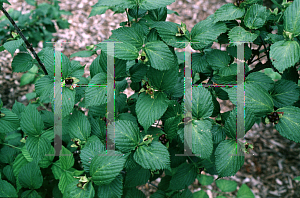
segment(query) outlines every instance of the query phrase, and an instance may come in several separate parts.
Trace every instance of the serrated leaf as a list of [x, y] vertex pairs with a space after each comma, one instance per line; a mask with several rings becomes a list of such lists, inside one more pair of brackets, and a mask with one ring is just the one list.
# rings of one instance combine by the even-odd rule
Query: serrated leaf
[[174, 83], [177, 79], [177, 76], [179, 68], [178, 67], [173, 69], [165, 70], [161, 71], [150, 67], [148, 73], [147, 71], [147, 76], [149, 79], [152, 86], [154, 86], [155, 89], [163, 91], [164, 90], [172, 89], [174, 86], [173, 82]]
[[278, 124], [275, 125], [276, 129], [282, 136], [295, 142], [300, 143], [300, 126], [299, 122], [300, 116], [300, 108], [292, 106], [287, 106], [276, 110], [278, 111], [275, 112], [284, 112], [283, 116], [279, 120]]
[[239, 189], [237, 193], [237, 198], [253, 198], [255, 197], [251, 190], [250, 189], [247, 185], [248, 184], [242, 184], [242, 185]]
[[150, 176], [151, 175], [149, 170], [148, 169], [144, 169], [142, 166], [138, 165], [137, 166], [130, 170], [126, 172], [125, 183], [126, 188], [134, 187], [137, 186], [145, 184], [149, 180]]
[[229, 31], [228, 36], [230, 40], [230, 44], [231, 43], [233, 44], [229, 46], [237, 46], [243, 43], [249, 42], [252, 43], [258, 36], [258, 35], [254, 33], [250, 33], [250, 32], [245, 30], [244, 28], [240, 26], [236, 26]]
[[266, 7], [261, 5], [255, 4], [251, 6], [250, 7], [245, 15], [244, 22], [247, 27], [251, 29], [258, 29], [262, 27], [267, 19], [269, 15], [269, 11], [268, 13]]
[[258, 85], [262, 88], [266, 90], [267, 91], [269, 91], [274, 85], [274, 81], [268, 76], [264, 73], [260, 72], [253, 72], [255, 73], [250, 73], [247, 77], [245, 81], [245, 83], [254, 83]]
[[143, 93], [141, 93], [137, 101], [136, 106], [136, 111], [138, 120], [145, 130], [145, 131], [157, 120], [163, 115], [166, 110], [168, 105], [165, 100], [166, 100], [167, 96], [163, 93], [158, 92], [154, 92], [154, 99], [152, 99], [150, 95], [146, 95]]
[[[85, 94], [86, 104], [88, 106], [98, 106], [107, 102], [106, 100], [107, 90], [106, 86], [101, 86], [96, 87], [88, 87]], [[95, 75], [89, 83], [90, 84], [99, 85], [103, 85], [107, 83], [107, 78], [105, 74], [103, 73], [99, 73]]]
[[227, 66], [230, 62], [230, 56], [229, 56], [227, 51], [222, 51], [217, 49], [213, 49], [212, 51], [206, 53], [206, 60], [211, 66], [213, 70], [217, 70]]
[[236, 19], [243, 17], [245, 13], [245, 9], [244, 8], [240, 8], [231, 3], [227, 3], [229, 4], [225, 4], [218, 9], [214, 14], [214, 23], [218, 22], [219, 21], [228, 21]]
[[95, 6], [98, 4], [94, 4], [96, 5], [92, 6], [92, 9], [89, 16], [88, 17], [88, 18], [93, 16], [100, 15], [104, 14], [109, 8], [109, 6]]
[[219, 179], [221, 180], [216, 180], [216, 184], [219, 189], [223, 192], [230, 192], [235, 191], [237, 187], [237, 183], [235, 181], [225, 180], [223, 179]]
[[143, 44], [143, 37], [145, 36], [143, 31], [140, 26], [136, 26], [134, 27], [121, 27], [112, 31], [112, 38], [116, 38], [121, 41], [132, 45], [138, 49], [142, 49], [141, 48]]
[[289, 5], [287, 9], [284, 12], [284, 23], [283, 23], [285, 31], [292, 33], [295, 35], [298, 35], [300, 32], [300, 1], [298, 0], [294, 0], [291, 5]]
[[22, 167], [20, 172], [18, 176], [19, 181], [22, 186], [22, 187], [27, 188], [33, 189], [37, 189], [41, 187], [43, 182], [43, 177], [41, 172], [40, 169], [35, 161], [34, 161], [27, 164]]
[[200, 184], [206, 186], [204, 185], [209, 185], [213, 183], [214, 179], [214, 177], [208, 175], [202, 174], [196, 178], [198, 179], [198, 180]]
[[41, 102], [46, 101], [53, 98], [54, 94], [54, 81], [53, 76], [47, 75], [39, 79], [35, 84], [35, 90], [37, 95], [41, 97], [40, 98]]
[[170, 185], [169, 189], [172, 190], [179, 190], [183, 189], [187, 187], [194, 182], [196, 177], [197, 177], [197, 170], [193, 164], [187, 164], [185, 161], [184, 163], [180, 165], [175, 173], [172, 177], [171, 182], [170, 180]]
[[73, 183], [68, 184], [64, 192], [64, 196], [62, 197], [67, 198], [71, 197], [74, 198], [94, 198], [95, 194], [95, 191], [93, 186], [91, 182], [90, 181], [87, 185], [86, 183], [85, 189], [80, 189], [82, 188], [77, 187], [78, 181], [76, 180], [74, 181], [71, 182]]
[[8, 182], [4, 180], [0, 180], [0, 196], [3, 197], [18, 197], [16, 189]]
[[20, 125], [20, 122], [16, 114], [5, 108], [2, 108], [0, 112], [5, 114], [5, 116], [0, 118], [0, 133], [8, 133], [17, 130], [17, 129]]
[[223, 177], [232, 176], [236, 174], [239, 169], [243, 166], [244, 162], [244, 157], [241, 153], [237, 152], [237, 146], [235, 138], [234, 140], [225, 140], [220, 143], [216, 149], [215, 154], [215, 162], [216, 168], [218, 172], [219, 177]]
[[28, 191], [24, 191], [21, 196], [21, 198], [26, 198], [24, 197], [29, 198], [42, 198], [38, 193], [37, 191], [33, 190], [26, 190]]
[[279, 41], [271, 45], [270, 50], [270, 58], [276, 69], [278, 69], [279, 72], [283, 72], [286, 69], [292, 66], [293, 66], [299, 61], [300, 57], [300, 47], [297, 41], [291, 41], [281, 40], [283, 41]]
[[147, 56], [150, 62], [151, 66], [152, 67], [159, 70], [168, 70], [173, 68], [177, 65], [177, 61], [174, 55], [170, 50], [169, 48], [164, 42], [160, 41], [155, 41], [151, 42], [147, 42], [145, 45], [144, 49]]
[[271, 92], [271, 94], [274, 104], [275, 107], [280, 108], [284, 107], [285, 106], [291, 106], [298, 100], [299, 96], [299, 88], [296, 83], [293, 82], [288, 80], [281, 79], [281, 80], [276, 81], [275, 84], [274, 88]]
[[159, 142], [153, 141], [150, 145], [146, 146], [147, 145], [139, 146], [137, 149], [134, 154], [134, 160], [144, 168], [147, 169], [155, 170], [160, 169], [170, 169], [170, 158], [169, 153], [166, 147]]
[[63, 146], [62, 147], [62, 148], [60, 152], [60, 156], [59, 159], [61, 166], [61, 167], [63, 170], [67, 170], [71, 168], [72, 166], [73, 168], [74, 162], [74, 158], [72, 154], [68, 149]]
[[35, 136], [40, 135], [44, 127], [44, 122], [43, 124], [42, 118], [37, 109], [32, 105], [28, 105], [25, 110], [22, 114], [20, 124], [22, 129], [27, 135], [31, 136]]
[[205, 88], [201, 86], [197, 86], [199, 87], [193, 87], [192, 94], [193, 98], [192, 103], [192, 108], [193, 116], [199, 119], [202, 118], [206, 118], [210, 117], [213, 112], [214, 107], [213, 104], [212, 97], [209, 91]]
[[12, 56], [13, 56], [17, 48], [18, 49], [24, 42], [24, 40], [20, 38], [21, 39], [9, 41], [4, 43], [3, 46], [11, 55]]
[[38, 163], [38, 165], [42, 168], [46, 168], [50, 165], [51, 165], [55, 156], [54, 157], [55, 151], [53, 146], [51, 146], [49, 150], [46, 154], [50, 154], [51, 155], [44, 156]]
[[46, 153], [49, 151], [50, 147], [51, 146], [49, 140], [43, 137], [35, 137], [29, 136], [26, 141], [26, 147], [29, 152], [31, 157], [35, 160], [39, 161], [46, 156], [44, 155], [49, 153]]
[[75, 57], [90, 57], [96, 53], [94, 51], [90, 51], [84, 50], [82, 51], [81, 51], [74, 53], [70, 55], [70, 58]]
[[141, 8], [147, 10], [151, 10], [156, 9], [162, 7], [166, 7], [164, 6], [169, 5], [175, 2], [175, 0], [166, 0], [162, 1], [158, 0], [152, 0], [150, 1], [143, 1], [139, 2], [140, 9]]
[[123, 168], [124, 164], [125, 164], [126, 158], [125, 156], [118, 156], [122, 153], [115, 151], [114, 153], [118, 155], [107, 155], [106, 157], [106, 151], [99, 153], [102, 155], [98, 156], [100, 155], [95, 156], [91, 163], [90, 168], [90, 173], [92, 177], [92, 181], [97, 185], [106, 185], [112, 182], [117, 176]]

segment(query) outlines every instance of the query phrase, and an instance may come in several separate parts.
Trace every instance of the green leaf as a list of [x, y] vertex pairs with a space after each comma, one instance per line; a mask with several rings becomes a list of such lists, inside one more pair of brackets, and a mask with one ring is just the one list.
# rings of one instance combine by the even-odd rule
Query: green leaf
[[140, 4], [138, 4], [140, 8], [147, 10], [151, 10], [156, 9], [162, 7], [164, 7], [171, 4], [175, 2], [175, 0], [166, 0], [162, 1], [158, 0], [152, 0], [150, 1], [142, 1], [138, 3]]
[[244, 22], [247, 27], [251, 29], [258, 29], [262, 27], [265, 23], [269, 15], [269, 12], [267, 12], [267, 8], [264, 6], [256, 4], [254, 4], [248, 9], [244, 19]]
[[[129, 43], [123, 42], [122, 40], [118, 40], [114, 38], [110, 38], [112, 39], [108, 39], [100, 43], [95, 45], [105, 52], [106, 54], [108, 53], [107, 49], [107, 45], [109, 45], [105, 43], [116, 42], [114, 45], [114, 57], [124, 60], [133, 60], [137, 58], [138, 58], [139, 54], [137, 48], [131, 44]], [[97, 47], [96, 51], [98, 49]]]
[[104, 6], [115, 7], [113, 6], [124, 8], [124, 9], [127, 8], [132, 8], [136, 6], [136, 2], [131, 0], [113, 0], [109, 1], [103, 0], [99, 0], [94, 6]]
[[148, 169], [144, 169], [142, 166], [138, 165], [136, 166], [130, 170], [129, 170], [126, 172], [125, 183], [126, 188], [134, 187], [145, 184], [149, 180], [150, 176], [151, 175], [149, 170]]
[[252, 43], [258, 36], [258, 35], [254, 33], [250, 33], [250, 32], [245, 30], [244, 28], [240, 26], [236, 26], [229, 31], [228, 36], [230, 40], [231, 45], [229, 46], [237, 46], [243, 43], [249, 42]]
[[216, 168], [218, 172], [219, 177], [223, 177], [232, 176], [236, 174], [239, 169], [243, 166], [244, 162], [244, 157], [242, 154], [238, 156], [239, 152], [237, 152], [237, 144], [235, 139], [233, 140], [225, 140], [220, 143], [216, 149], [215, 154], [215, 162]]
[[41, 116], [36, 108], [32, 105], [28, 105], [25, 110], [21, 115], [21, 120], [20, 124], [22, 129], [27, 135], [31, 136], [35, 136], [40, 135], [42, 131], [44, 128], [44, 124]]
[[124, 190], [124, 198], [146, 198], [145, 194], [140, 190], [135, 187], [134, 187]]
[[11, 67], [12, 65], [13, 72], [25, 72], [29, 70], [33, 65], [33, 61], [32, 57], [28, 54], [24, 53], [18, 53], [13, 59], [12, 63]]
[[21, 81], [20, 84], [20, 86], [25, 86], [23, 85], [29, 84], [33, 82], [35, 80], [38, 69], [39, 68], [35, 65], [33, 65], [33, 66], [27, 73], [23, 74], [20, 81]]
[[212, 134], [212, 136], [213, 144], [217, 144], [224, 140], [225, 140], [226, 136], [225, 130], [224, 127], [223, 127], [218, 124], [214, 125], [213, 125], [211, 130]]
[[165, 7], [160, 7], [162, 8], [158, 8], [153, 10], [149, 10], [148, 13], [148, 14], [153, 21], [165, 21], [167, 16], [167, 8]]
[[206, 186], [204, 185], [209, 185], [213, 183], [214, 179], [214, 177], [208, 175], [202, 174], [199, 176], [197, 176], [197, 178], [200, 184]]
[[178, 129], [178, 125], [181, 121], [181, 116], [179, 115], [180, 116], [173, 117], [169, 117], [165, 122], [164, 126], [164, 130], [168, 136], [168, 139], [172, 139], [176, 137]]
[[50, 143], [47, 138], [41, 137], [35, 137], [29, 136], [26, 141], [26, 147], [29, 152], [31, 157], [35, 160], [39, 161], [46, 156], [44, 155], [49, 153], [48, 152], [50, 148]]
[[28, 191], [24, 191], [21, 196], [22, 198], [26, 198], [24, 197], [29, 198], [42, 198], [41, 195], [39, 195], [37, 191], [33, 190], [26, 190]]
[[[252, 51], [251, 50], [248, 46], [249, 45], [245, 45], [244, 48], [244, 58], [245, 60], [249, 60], [250, 59], [252, 55]], [[237, 46], [230, 46], [232, 47], [227, 46], [226, 49], [229, 54], [234, 57], [237, 58]], [[244, 64], [247, 65], [247, 63]]]
[[[43, 49], [39, 52], [39, 55], [41, 59], [44, 64], [45, 67], [47, 71], [49, 76], [53, 78], [54, 74], [54, 67], [55, 69], [54, 64], [55, 66], [54, 57], [54, 49], [51, 47], [47, 47]], [[53, 88], [52, 89], [53, 91]]]
[[209, 197], [205, 191], [203, 190], [199, 190], [201, 191], [198, 191], [194, 193], [193, 194], [193, 198], [209, 198]]
[[291, 5], [287, 6], [289, 7], [284, 11], [284, 23], [283, 23], [285, 31], [292, 33], [295, 35], [299, 35], [300, 33], [300, 1], [298, 0], [294, 0]]
[[8, 146], [3, 146], [0, 151], [1, 156], [0, 161], [0, 162], [10, 164], [14, 161], [14, 159], [17, 155], [19, 152], [20, 151], [16, 149]]
[[92, 177], [92, 181], [97, 185], [106, 185], [112, 182], [117, 176], [123, 168], [124, 164], [125, 164], [126, 158], [125, 156], [119, 156], [121, 153], [117, 151], [113, 152], [117, 155], [107, 155], [106, 157], [106, 151], [102, 151], [100, 157], [98, 154], [92, 161], [90, 167], [90, 173]]
[[73, 181], [72, 183], [68, 184], [64, 192], [64, 196], [62, 197], [67, 198], [71, 197], [74, 198], [94, 198], [95, 194], [95, 191], [92, 183], [90, 182], [86, 184], [85, 189], [80, 189], [82, 188], [77, 187], [78, 181]]
[[169, 48], [164, 42], [160, 41], [154, 41], [152, 42], [147, 42], [145, 45], [144, 49], [152, 67], [159, 70], [165, 70], [172, 69], [177, 65], [177, 61], [174, 55], [170, 50]]
[[37, 95], [41, 97], [40, 98], [41, 102], [48, 101], [52, 99], [54, 95], [54, 81], [53, 76], [47, 75], [38, 80], [35, 84], [35, 90]]
[[255, 73], [250, 73], [247, 77], [245, 81], [245, 83], [254, 83], [258, 85], [262, 88], [268, 91], [274, 86], [274, 81], [268, 76], [264, 73], [260, 72], [253, 72]]
[[88, 18], [93, 16], [100, 15], [104, 14], [109, 8], [109, 6], [97, 6], [97, 5], [96, 3], [93, 7], [92, 5], [92, 9], [89, 16], [88, 17]]
[[[123, 153], [125, 153], [130, 152], [130, 151], [135, 149], [139, 142], [139, 136], [140, 134], [138, 126], [134, 123], [130, 121], [124, 120], [120, 120], [115, 122], [115, 143], [117, 148]], [[113, 137], [109, 137], [112, 138], [113, 140]]]
[[159, 142], [153, 141], [150, 145], [146, 146], [147, 145], [139, 146], [137, 149], [134, 154], [134, 160], [144, 168], [147, 169], [155, 170], [160, 169], [170, 169], [170, 158], [169, 153], [167, 149], [164, 145]]
[[218, 188], [221, 188], [219, 189], [223, 192], [231, 192], [235, 191], [237, 187], [237, 183], [235, 181], [225, 180], [223, 179], [219, 179], [221, 180], [216, 180], [216, 184]]
[[242, 185], [239, 189], [237, 193], [237, 198], [253, 198], [255, 197], [251, 190], [250, 189], [247, 185], [248, 184], [242, 184]]
[[18, 176], [19, 181], [22, 186], [22, 187], [27, 188], [33, 189], [37, 189], [41, 187], [43, 182], [43, 177], [41, 172], [40, 169], [35, 161], [33, 161], [23, 166]]
[[99, 85], [103, 85], [100, 87], [88, 87], [85, 94], [86, 104], [88, 106], [98, 106], [107, 102], [106, 95], [107, 93], [107, 89], [105, 85], [107, 82], [107, 77], [105, 73], [98, 73], [100, 74], [96, 74], [92, 79], [89, 84]]
[[151, 85], [154, 86], [155, 89], [163, 91], [164, 90], [172, 89], [174, 86], [173, 82], [174, 83], [177, 79], [177, 76], [179, 68], [177, 66], [177, 69], [173, 68], [168, 70], [165, 70], [161, 71], [150, 67], [148, 72], [147, 73], [147, 77], [149, 78], [150, 82]]
[[136, 26], [134, 27], [121, 27], [117, 29], [113, 30], [112, 29], [112, 34], [111, 38], [115, 38], [122, 42], [131, 44], [132, 45], [137, 49], [140, 50], [143, 44], [143, 39], [145, 35], [144, 34], [143, 30], [140, 26]]
[[143, 79], [147, 72], [148, 68], [147, 66], [141, 63], [138, 63], [136, 64], [131, 67], [130, 67], [129, 71], [130, 75], [130, 80], [133, 82], [140, 82], [142, 78]]
[[75, 57], [90, 57], [95, 54], [97, 54], [93, 51], [89, 51], [85, 50], [84, 51], [80, 51], [72, 54], [71, 56], [70, 54], [70, 58]]
[[4, 180], [0, 180], [0, 196], [3, 197], [18, 197], [16, 190], [10, 183]]
[[120, 174], [119, 174], [110, 184], [98, 186], [97, 195], [99, 197], [105, 197], [116, 198], [120, 198], [122, 196], [123, 192], [122, 178]]
[[211, 67], [209, 67], [209, 65], [207, 61], [207, 55], [203, 53], [193, 53], [192, 56], [192, 71], [204, 73], [210, 73], [211, 71]]
[[214, 18], [213, 18], [213, 15], [211, 15], [212, 17], [208, 17], [207, 19], [201, 21], [194, 26], [191, 31], [191, 42], [199, 42], [201, 43], [196, 43], [191, 46], [193, 49], [198, 50], [196, 49], [201, 50], [205, 48], [205, 47], [211, 44], [216, 40], [219, 35], [226, 32], [227, 30], [226, 24], [225, 24], [221, 22], [213, 23]]
[[184, 163], [180, 165], [175, 173], [175, 174], [172, 175], [172, 180], [171, 178], [169, 189], [172, 190], [180, 190], [186, 188], [194, 182], [196, 177], [197, 177], [197, 171], [196, 167], [192, 164], [187, 164], [185, 161]]
[[299, 88], [296, 83], [293, 82], [288, 80], [282, 79], [277, 81], [276, 80], [274, 88], [271, 91], [271, 95], [273, 99], [274, 105], [275, 107], [280, 108], [287, 106], [291, 106], [298, 100], [299, 96]]
[[176, 43], [179, 42], [189, 42], [189, 38], [188, 40], [185, 36], [176, 36], [176, 33], [178, 33], [178, 27], [180, 27], [182, 26], [178, 24], [173, 22], [167, 21], [158, 21], [160, 22], [156, 22], [151, 25], [151, 28], [155, 28], [157, 31], [162, 40], [172, 47], [181, 48], [185, 48], [185, 43]]
[[278, 111], [275, 112], [282, 112], [284, 113], [282, 117], [281, 119], [280, 117], [278, 124], [275, 125], [276, 129], [282, 136], [290, 140], [300, 143], [300, 126], [299, 122], [300, 116], [300, 108], [292, 106], [287, 106], [276, 110]]
[[214, 23], [215, 23], [219, 21], [228, 21], [237, 19], [243, 17], [245, 13], [245, 9], [244, 8], [240, 8], [231, 3], [227, 3], [229, 4], [225, 4], [218, 9], [214, 14]]
[[48, 165], [51, 165], [55, 156], [54, 157], [55, 151], [53, 146], [50, 146], [50, 148], [46, 154], [50, 154], [51, 155], [44, 156], [38, 163], [38, 165], [42, 168], [46, 168], [50, 166]]
[[[271, 96], [268, 92], [259, 86], [258, 86], [254, 83], [245, 83], [245, 106], [246, 106], [252, 109], [253, 113], [258, 117], [263, 116], [273, 111], [274, 104]], [[221, 88], [228, 93], [229, 97], [233, 104], [237, 104], [237, 98], [236, 100], [237, 94], [235, 86], [234, 88]]]
[[300, 57], [300, 47], [297, 41], [291, 41], [281, 40], [283, 41], [279, 41], [271, 45], [270, 50], [270, 58], [276, 69], [278, 69], [279, 72], [283, 72], [286, 69], [292, 66], [293, 66], [299, 61]]
[[[237, 114], [237, 110], [235, 107], [230, 113], [229, 117], [226, 119], [225, 124], [225, 131], [228, 137], [235, 139], [237, 135]], [[244, 122], [245, 133], [251, 129], [255, 122], [256, 118], [252, 110], [245, 106], [244, 113], [241, 115], [238, 114], [243, 120], [241, 121]], [[243, 128], [242, 130], [244, 130]]]
[[[74, 110], [75, 98], [76, 90], [72, 90], [68, 87], [62, 87], [62, 117], [66, 117], [66, 116], [70, 115], [70, 113]], [[55, 98], [53, 97], [52, 96], [51, 101], [52, 107], [56, 106], [55, 105]]]
[[206, 53], [206, 59], [207, 61], [211, 66], [213, 70], [217, 70], [223, 68], [223, 67], [227, 67], [230, 62], [230, 56], [229, 56], [227, 51], [222, 51], [217, 49], [213, 49], [212, 51]]
[[67, 170], [71, 168], [72, 166], [73, 168], [74, 162], [75, 161], [73, 156], [71, 152], [63, 146], [62, 147], [62, 148], [60, 152], [60, 156], [59, 159], [61, 166], [61, 167], [63, 170]]
[[4, 43], [3, 46], [11, 55], [12, 56], [13, 56], [17, 48], [18, 49], [23, 43], [24, 45], [24, 40], [20, 38], [21, 39], [9, 41]]
[[193, 93], [192, 108], [193, 116], [199, 119], [202, 118], [206, 118], [210, 117], [213, 112], [214, 107], [213, 104], [212, 97], [209, 91], [205, 88], [201, 86], [197, 86], [199, 87], [193, 87], [192, 93]]
[[9, 181], [14, 184], [16, 183], [16, 179], [13, 172], [13, 168], [12, 165], [8, 165], [4, 167], [3, 170], [3, 176], [4, 174], [8, 181]]
[[136, 106], [136, 111], [138, 120], [145, 130], [145, 131], [157, 120], [163, 115], [166, 110], [168, 106], [168, 105], [165, 100], [167, 99], [166, 95], [163, 93], [158, 92], [154, 92], [154, 99], [152, 99], [150, 95], [146, 95], [143, 93], [141, 93], [137, 101]]
[[17, 180], [17, 176], [19, 175], [19, 171], [20, 172], [22, 167], [28, 163], [27, 159], [26, 159], [22, 153], [20, 153], [16, 158], [13, 163], [13, 171], [14, 175], [16, 178]]
[[1, 111], [1, 113], [5, 114], [5, 116], [0, 118], [0, 133], [8, 133], [17, 130], [20, 125], [20, 122], [17, 115], [9, 110], [5, 108], [2, 108]]
[[178, 14], [178, 12], [168, 9], [167, 10], [167, 14], [173, 14], [174, 12], [177, 16], [181, 16]]

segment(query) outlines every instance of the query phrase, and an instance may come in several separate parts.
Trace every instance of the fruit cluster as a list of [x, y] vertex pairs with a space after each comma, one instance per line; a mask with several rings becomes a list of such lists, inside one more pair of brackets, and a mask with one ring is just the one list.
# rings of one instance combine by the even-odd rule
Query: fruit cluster
[[71, 78], [67, 78], [66, 80], [65, 78], [65, 82], [67, 85], [71, 85], [73, 83], [73, 79]]
[[269, 119], [269, 121], [273, 123], [279, 120], [279, 116], [277, 112], [274, 112], [268, 115], [267, 114], [267, 118]]
[[168, 140], [165, 136], [165, 134], [163, 134], [159, 137], [159, 141], [160, 140], [162, 144], [166, 144], [168, 141]]

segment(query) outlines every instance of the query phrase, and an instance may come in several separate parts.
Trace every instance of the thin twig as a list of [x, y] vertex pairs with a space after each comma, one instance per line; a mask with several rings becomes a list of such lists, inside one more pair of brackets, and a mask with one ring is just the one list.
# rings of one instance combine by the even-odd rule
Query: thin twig
[[158, 186], [154, 184], [152, 184], [152, 183], [148, 181], [147, 183], [157, 188], [158, 188]]
[[27, 49], [30, 49], [31, 53], [32, 53], [39, 64], [45, 75], [48, 75], [48, 73], [45, 67], [38, 56], [34, 50], [32, 46], [25, 37], [19, 28], [14, 21], [7, 12], [4, 8], [2, 5], [1, 10], [9, 20], [13, 26], [14, 26], [18, 33], [24, 41], [27, 47]]
[[268, 63], [274, 71], [280, 74], [280, 73], [273, 65], [270, 59], [269, 54], [269, 50], [268, 52], [264, 41], [261, 36], [261, 34], [259, 37], [263, 43], [264, 48], [266, 51], [267, 56], [268, 60], [269, 63]]

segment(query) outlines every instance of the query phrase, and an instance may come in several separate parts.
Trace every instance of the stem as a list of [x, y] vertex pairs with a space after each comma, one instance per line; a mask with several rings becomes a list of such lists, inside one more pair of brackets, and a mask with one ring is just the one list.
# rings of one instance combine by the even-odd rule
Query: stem
[[127, 17], [128, 21], [127, 19], [128, 23], [127, 21], [128, 26], [130, 26], [129, 16], [128, 9], [129, 8], [125, 9]]
[[280, 73], [273, 65], [270, 59], [269, 54], [269, 50], [268, 52], [264, 41], [261, 36], [262, 35], [259, 36], [261, 40], [263, 43], [264, 48], [266, 51], [267, 56], [268, 60], [269, 63], [268, 63], [274, 71], [280, 74]]
[[251, 64], [255, 62], [256, 61], [257, 61], [266, 56], [265, 54], [264, 56], [262, 56], [252, 61]]
[[21, 149], [21, 148], [15, 146], [10, 144], [4, 143], [1, 144], [12, 147], [16, 149], [22, 150]]
[[4, 8], [2, 5], [1, 10], [9, 20], [13, 26], [14, 26], [18, 33], [24, 41], [28, 49], [30, 49], [31, 52], [34, 56], [36, 60], [37, 60], [45, 75], [48, 75], [48, 73], [45, 67], [34, 50], [32, 46], [25, 37], [19, 28], [15, 23], [14, 21], [7, 12]]
[[157, 188], [158, 188], [158, 186], [154, 184], [152, 184], [152, 183], [148, 181], [147, 183]]
[[136, 23], [137, 23], [138, 16], [139, 6], [137, 6], [137, 11], [135, 19]]

